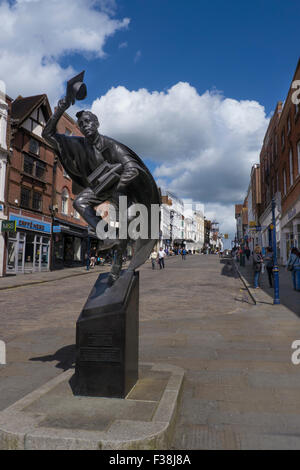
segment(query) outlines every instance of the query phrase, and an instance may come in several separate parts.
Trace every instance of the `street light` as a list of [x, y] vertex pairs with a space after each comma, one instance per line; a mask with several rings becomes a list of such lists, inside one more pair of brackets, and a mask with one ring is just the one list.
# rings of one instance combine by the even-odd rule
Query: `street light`
[[273, 255], [274, 263], [273, 267], [274, 281], [274, 299], [273, 303], [276, 304], [280, 304], [279, 293], [279, 270], [277, 262], [277, 253], [276, 234], [276, 230], [275, 211], [275, 207], [276, 205], [275, 198], [273, 195], [272, 200], [272, 218], [273, 246]]

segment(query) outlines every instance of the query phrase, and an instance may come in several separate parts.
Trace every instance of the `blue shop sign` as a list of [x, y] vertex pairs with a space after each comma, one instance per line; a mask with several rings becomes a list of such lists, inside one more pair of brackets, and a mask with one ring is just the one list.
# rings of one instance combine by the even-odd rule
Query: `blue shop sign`
[[11, 221], [16, 221], [16, 228], [20, 228], [35, 231], [52, 234], [51, 233], [51, 223], [49, 223], [39, 220], [31, 218], [20, 217], [13, 214], [10, 214], [9, 219]]

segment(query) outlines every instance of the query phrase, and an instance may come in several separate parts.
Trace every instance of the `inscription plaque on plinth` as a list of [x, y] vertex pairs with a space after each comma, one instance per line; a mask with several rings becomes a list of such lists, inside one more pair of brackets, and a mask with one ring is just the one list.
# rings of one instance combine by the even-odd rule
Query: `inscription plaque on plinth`
[[77, 321], [76, 328], [76, 357], [74, 394], [78, 395], [121, 398], [125, 397], [138, 380], [138, 325], [139, 303], [139, 274], [132, 271], [125, 271], [114, 285], [109, 287], [107, 283], [107, 274], [100, 275], [94, 286], [88, 299]]

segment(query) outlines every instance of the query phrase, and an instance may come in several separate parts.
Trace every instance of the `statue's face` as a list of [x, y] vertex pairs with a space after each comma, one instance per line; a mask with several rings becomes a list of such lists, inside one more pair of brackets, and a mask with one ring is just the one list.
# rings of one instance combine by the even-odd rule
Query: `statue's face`
[[97, 119], [93, 118], [92, 114], [86, 113], [82, 113], [79, 119], [78, 120], [78, 125], [81, 131], [85, 137], [90, 137], [97, 133], [97, 130], [99, 126]]

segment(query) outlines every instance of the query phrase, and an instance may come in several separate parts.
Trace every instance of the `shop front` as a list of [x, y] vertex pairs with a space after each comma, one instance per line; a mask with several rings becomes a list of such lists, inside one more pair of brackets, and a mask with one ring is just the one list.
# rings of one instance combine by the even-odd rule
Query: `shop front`
[[22, 274], [36, 272], [49, 271], [50, 266], [49, 263], [51, 228], [51, 223], [36, 219], [17, 215], [11, 213], [9, 216], [9, 221], [16, 221], [16, 232], [7, 232], [6, 274]]
[[53, 250], [52, 269], [62, 269], [68, 267], [85, 266], [88, 247], [88, 235], [87, 228], [72, 224], [67, 224], [66, 222], [55, 219], [53, 229]]
[[283, 256], [283, 264], [286, 264], [290, 254], [291, 249], [294, 247], [300, 249], [300, 198], [294, 205], [292, 205], [282, 218], [281, 223], [281, 230], [282, 234], [281, 243], [281, 247]]

